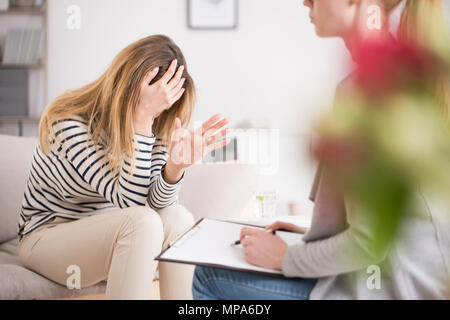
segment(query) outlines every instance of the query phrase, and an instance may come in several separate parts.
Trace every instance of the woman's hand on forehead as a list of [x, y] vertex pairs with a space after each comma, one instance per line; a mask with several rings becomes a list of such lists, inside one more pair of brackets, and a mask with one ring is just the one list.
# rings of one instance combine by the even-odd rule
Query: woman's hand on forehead
[[177, 68], [177, 60], [173, 60], [165, 74], [159, 80], [152, 84], [151, 83], [158, 73], [159, 69], [158, 67], [150, 71], [145, 77], [142, 85], [139, 106], [141, 115], [154, 118], [169, 108], [181, 98], [185, 91], [183, 87], [186, 79], [182, 78], [185, 67], [182, 65]]

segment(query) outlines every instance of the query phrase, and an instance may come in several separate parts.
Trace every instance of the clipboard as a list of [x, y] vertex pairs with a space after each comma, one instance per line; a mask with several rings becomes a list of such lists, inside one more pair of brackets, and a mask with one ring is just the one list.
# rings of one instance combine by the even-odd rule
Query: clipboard
[[[217, 268], [268, 275], [279, 277], [283, 277], [281, 271], [263, 268], [251, 265], [245, 261], [241, 246], [232, 246], [232, 243], [239, 238], [239, 234], [241, 227], [249, 227], [263, 229], [264, 227], [250, 224], [237, 222], [203, 218], [196, 222], [195, 225], [175, 239], [170, 245], [154, 259], [161, 262], [169, 262]], [[277, 234], [290, 245], [295, 244], [301, 244], [303, 234], [284, 230], [277, 230]]]

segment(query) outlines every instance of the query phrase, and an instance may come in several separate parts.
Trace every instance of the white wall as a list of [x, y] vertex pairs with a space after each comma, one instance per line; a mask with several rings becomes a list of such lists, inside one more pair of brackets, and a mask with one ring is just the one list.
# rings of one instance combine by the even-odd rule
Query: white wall
[[[198, 87], [198, 107], [196, 117], [203, 119], [215, 112], [222, 112], [236, 123], [245, 118], [268, 118], [272, 127], [283, 128], [284, 133], [305, 132], [311, 123], [309, 115], [322, 105], [328, 102], [339, 75], [336, 71], [342, 57], [342, 47], [337, 40], [317, 40], [307, 17], [307, 10], [300, 0], [240, 0], [240, 15], [239, 28], [234, 31], [193, 31], [187, 28], [186, 13], [186, 0], [50, 0], [49, 5], [48, 98], [54, 98], [66, 89], [80, 86], [98, 77], [106, 68], [114, 56], [126, 45], [142, 37], [159, 33], [166, 34], [173, 38], [185, 53], [191, 72]], [[67, 6], [77, 4], [81, 9], [81, 30], [70, 30], [66, 28]]]

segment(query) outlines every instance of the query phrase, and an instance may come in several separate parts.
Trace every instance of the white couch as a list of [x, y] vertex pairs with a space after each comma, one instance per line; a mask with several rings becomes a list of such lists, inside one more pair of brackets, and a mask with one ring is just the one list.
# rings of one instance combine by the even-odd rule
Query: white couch
[[[37, 139], [0, 135], [0, 148], [1, 152], [0, 161], [0, 300], [9, 299], [45, 299], [82, 296], [104, 292], [106, 283], [102, 282], [98, 285], [80, 290], [70, 290], [23, 267], [17, 254], [17, 225], [23, 194], [28, 177], [32, 156], [37, 144]], [[243, 165], [233, 164], [202, 164], [188, 168], [179, 197], [179, 202], [191, 211], [196, 219], [207, 217], [222, 219], [229, 219], [239, 217], [256, 186], [256, 176], [251, 168]]]

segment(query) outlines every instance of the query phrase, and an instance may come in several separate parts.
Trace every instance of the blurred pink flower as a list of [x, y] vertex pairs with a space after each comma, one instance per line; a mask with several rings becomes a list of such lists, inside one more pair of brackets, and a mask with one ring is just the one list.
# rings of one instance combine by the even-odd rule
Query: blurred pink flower
[[365, 41], [354, 50], [354, 59], [357, 65], [356, 76], [356, 80], [358, 88], [373, 98], [382, 98], [390, 93], [408, 90], [426, 89], [429, 80], [436, 75], [438, 68], [438, 61], [430, 52], [418, 45], [410, 42], [403, 42], [393, 38], [382, 39], [384, 40], [370, 41]]

